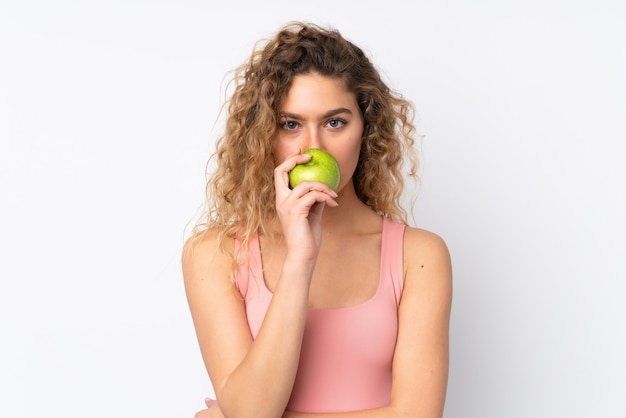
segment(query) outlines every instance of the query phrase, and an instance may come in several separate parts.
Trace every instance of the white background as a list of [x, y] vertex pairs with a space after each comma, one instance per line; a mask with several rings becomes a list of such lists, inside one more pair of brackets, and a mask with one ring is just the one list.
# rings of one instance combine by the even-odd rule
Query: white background
[[626, 4], [622, 1], [349, 1], [281, 2], [273, 1], [215, 2], [195, 0], [21, 1], [0, 0], [0, 417], [191, 417], [212, 391], [201, 361], [183, 291], [178, 260], [186, 226], [203, 200], [204, 166], [217, 132], [214, 128], [226, 73], [247, 58], [255, 41], [270, 34], [287, 20], [302, 19], [335, 26], [367, 51], [392, 87], [416, 104], [418, 129], [423, 134], [422, 185], [412, 223], [443, 235], [451, 249], [456, 279], [451, 334], [451, 367], [446, 418], [626, 417], [626, 284], [626, 205], [624, 149], [626, 134]]

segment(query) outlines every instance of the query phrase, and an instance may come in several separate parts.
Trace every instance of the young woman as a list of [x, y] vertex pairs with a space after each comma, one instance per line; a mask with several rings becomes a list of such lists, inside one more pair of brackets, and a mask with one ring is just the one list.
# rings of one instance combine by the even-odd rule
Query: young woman
[[[303, 23], [290, 23], [254, 51], [249, 61], [236, 72], [225, 131], [217, 143], [216, 168], [207, 185], [207, 210], [205, 218], [185, 245], [182, 261], [186, 292], [203, 359], [216, 395], [196, 417], [298, 417], [302, 416], [371, 417], [442, 417], [448, 376], [448, 340], [452, 287], [451, 263], [444, 240], [431, 232], [408, 226], [399, 202], [404, 183], [402, 170], [405, 154], [408, 158], [409, 176], [416, 173], [411, 104], [389, 89], [363, 51], [334, 30]], [[341, 182], [336, 192], [319, 182], [304, 182], [290, 189], [288, 172], [311, 157], [301, 152], [310, 148], [326, 149], [338, 160]]]

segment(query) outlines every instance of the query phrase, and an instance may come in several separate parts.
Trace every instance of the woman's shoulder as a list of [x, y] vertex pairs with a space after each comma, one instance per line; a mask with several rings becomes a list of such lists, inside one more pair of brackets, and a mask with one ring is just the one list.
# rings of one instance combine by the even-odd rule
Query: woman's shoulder
[[222, 234], [216, 229], [208, 229], [192, 234], [185, 242], [183, 246], [182, 259], [183, 274], [186, 279], [199, 275], [204, 277], [207, 272], [212, 271], [228, 270], [232, 264], [232, 257], [234, 246], [234, 240]]
[[219, 246], [219, 231], [216, 229], [207, 229], [201, 231], [195, 232], [187, 238], [183, 246], [183, 261], [197, 258], [197, 254], [205, 254], [208, 252], [215, 251]]
[[440, 235], [431, 231], [425, 229], [408, 226], [405, 228], [404, 241], [404, 249], [405, 271], [427, 271], [433, 269], [442, 270], [450, 270], [451, 260], [450, 253], [446, 242]]
[[444, 238], [440, 235], [434, 232], [421, 228], [407, 225], [405, 228], [405, 240], [408, 244], [413, 245], [446, 245]]

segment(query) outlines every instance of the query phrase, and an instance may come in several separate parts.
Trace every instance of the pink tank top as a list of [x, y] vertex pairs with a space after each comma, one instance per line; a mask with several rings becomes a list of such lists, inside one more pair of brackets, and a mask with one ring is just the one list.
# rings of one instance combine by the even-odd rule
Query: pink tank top
[[[403, 286], [403, 237], [405, 225], [383, 218], [379, 284], [375, 295], [367, 301], [351, 307], [332, 309], [309, 309], [304, 334], [300, 362], [293, 391], [287, 409], [293, 411], [314, 413], [352, 411], [387, 406], [390, 401], [392, 374], [392, 364], [398, 329], [398, 308]], [[264, 282], [258, 236], [251, 239], [247, 263], [241, 265], [236, 276], [236, 285], [245, 300], [248, 323], [253, 337], [257, 335], [272, 297]], [[235, 242], [235, 253], [243, 257], [240, 243]]]

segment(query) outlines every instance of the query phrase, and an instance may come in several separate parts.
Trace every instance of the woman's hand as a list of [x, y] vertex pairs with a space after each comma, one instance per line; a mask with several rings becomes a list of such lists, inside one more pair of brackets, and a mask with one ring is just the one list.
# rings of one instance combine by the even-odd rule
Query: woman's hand
[[289, 173], [297, 164], [304, 163], [310, 160], [311, 156], [307, 154], [302, 154], [298, 152], [290, 155], [275, 169], [274, 175], [276, 194], [276, 208], [286, 242], [288, 256], [293, 255], [307, 261], [315, 261], [321, 241], [321, 218], [324, 206], [337, 207], [338, 203], [334, 199], [338, 196], [331, 188], [321, 182], [302, 182], [292, 190], [289, 187]]
[[194, 418], [225, 418], [218, 406], [217, 401], [207, 398], [206, 397], [205, 402], [207, 408], [200, 411], [195, 414]]

